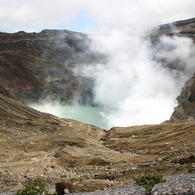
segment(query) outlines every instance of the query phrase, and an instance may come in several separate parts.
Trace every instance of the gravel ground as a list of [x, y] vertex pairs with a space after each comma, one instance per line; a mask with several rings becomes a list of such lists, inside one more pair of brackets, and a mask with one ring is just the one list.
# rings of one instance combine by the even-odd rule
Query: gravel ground
[[[195, 174], [189, 174], [185, 175], [181, 175], [169, 176], [165, 177], [167, 181], [165, 183], [157, 184], [154, 186], [152, 190], [151, 195], [195, 195]], [[126, 185], [125, 187], [121, 188], [114, 189], [110, 190], [98, 191], [92, 192], [78, 193], [74, 193], [74, 195], [134, 195], [146, 195], [145, 190], [143, 187], [134, 185]]]
[[188, 175], [183, 175], [169, 176], [165, 177], [167, 181], [165, 183], [157, 184], [153, 187], [152, 192], [153, 195], [190, 195], [195, 195], [195, 174], [186, 174]]
[[[169, 176], [165, 177], [167, 181], [165, 183], [157, 184], [153, 187], [151, 194], [152, 195], [195, 195], [195, 174], [189, 174], [185, 175], [181, 175]], [[92, 192], [73, 193], [72, 195], [146, 195], [144, 187], [131, 184], [130, 185], [126, 185], [120, 188], [114, 189], [104, 190], [100, 190]], [[10, 192], [5, 193], [4, 191], [4, 193], [0, 193], [0, 195], [14, 195], [14, 193]]]
[[145, 190], [142, 186], [128, 185], [127, 186], [120, 188], [108, 190], [100, 190], [92, 192], [78, 193], [74, 193], [74, 195], [145, 195]]

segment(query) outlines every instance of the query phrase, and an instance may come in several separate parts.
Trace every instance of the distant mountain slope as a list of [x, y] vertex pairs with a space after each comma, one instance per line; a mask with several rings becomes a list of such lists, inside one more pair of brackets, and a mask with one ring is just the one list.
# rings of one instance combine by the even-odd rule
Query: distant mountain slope
[[193, 39], [195, 43], [195, 18], [191, 18], [193, 19], [183, 20], [167, 24], [161, 25], [160, 26], [156, 28], [156, 30], [153, 35], [155, 35], [159, 36], [165, 34], [171, 36], [175, 35], [179, 36], [186, 37]]

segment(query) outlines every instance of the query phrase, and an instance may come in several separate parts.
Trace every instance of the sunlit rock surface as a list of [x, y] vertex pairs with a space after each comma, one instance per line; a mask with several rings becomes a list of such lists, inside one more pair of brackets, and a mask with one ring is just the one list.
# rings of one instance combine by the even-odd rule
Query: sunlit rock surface
[[175, 35], [185, 37], [191, 38], [195, 43], [195, 18], [191, 18], [193, 19], [183, 20], [167, 24], [162, 25], [154, 29], [152, 36], [153, 38], [157, 37], [156, 38], [161, 35], [167, 35], [171, 36]]

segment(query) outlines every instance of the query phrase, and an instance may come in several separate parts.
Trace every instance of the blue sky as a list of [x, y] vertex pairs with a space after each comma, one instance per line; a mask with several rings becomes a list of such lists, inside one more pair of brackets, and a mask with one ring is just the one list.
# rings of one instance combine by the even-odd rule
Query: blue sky
[[84, 32], [88, 33], [93, 32], [98, 28], [98, 20], [93, 18], [91, 18], [88, 16], [87, 16], [86, 12], [82, 11], [81, 10], [69, 24], [65, 25], [61, 24], [63, 25], [57, 27], [57, 28], [62, 29], [69, 29], [73, 31], [80, 32]]
[[21, 30], [29, 32], [32, 31], [38, 32], [44, 29], [66, 29], [70, 30], [90, 33], [108, 31], [111, 29], [120, 29], [137, 28], [138, 26], [144, 29], [152, 26], [177, 20], [190, 18], [195, 16], [195, 7], [194, 0], [176, 0], [172, 1], [168, 0], [16, 0], [0, 0], [0, 31], [7, 32], [15, 32]]

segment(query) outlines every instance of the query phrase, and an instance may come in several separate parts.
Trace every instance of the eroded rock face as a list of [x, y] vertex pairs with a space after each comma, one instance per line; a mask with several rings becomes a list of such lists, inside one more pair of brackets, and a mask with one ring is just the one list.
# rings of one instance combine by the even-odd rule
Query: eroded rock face
[[91, 63], [101, 58], [98, 54], [94, 55], [89, 48], [90, 41], [86, 34], [76, 33], [65, 30], [45, 30], [39, 33], [30, 33], [20, 32], [11, 34], [5, 33], [0, 33], [0, 85], [6, 88], [13, 93], [16, 98], [24, 102], [34, 102], [42, 98], [49, 96], [54, 99], [56, 98], [64, 102], [71, 102], [75, 92], [80, 98], [81, 102], [90, 101], [92, 96], [92, 90], [91, 90], [93, 83], [83, 78], [75, 76], [74, 72], [74, 68], [79, 65]]
[[195, 122], [195, 76], [193, 76], [190, 80], [186, 82], [185, 86], [183, 88], [180, 96], [178, 96], [177, 101], [178, 101], [178, 105], [175, 109], [171, 117], [169, 122], [173, 123], [186, 122]]
[[159, 36], [164, 35], [173, 36], [175, 35], [185, 37], [191, 38], [195, 43], [195, 18], [191, 18], [193, 19], [183, 20], [167, 24], [161, 25], [154, 30], [151, 35], [151, 38], [155, 40], [158, 39]]

